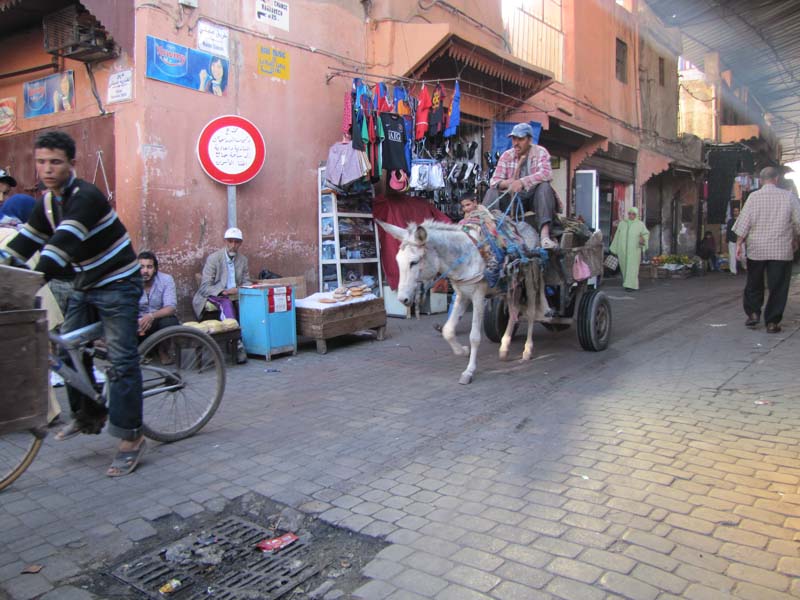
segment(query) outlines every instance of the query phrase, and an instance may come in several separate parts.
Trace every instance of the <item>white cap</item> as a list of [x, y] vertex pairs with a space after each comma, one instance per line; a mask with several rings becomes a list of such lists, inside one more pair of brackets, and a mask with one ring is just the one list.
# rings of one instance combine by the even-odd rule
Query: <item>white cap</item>
[[232, 239], [243, 240], [242, 231], [238, 228], [232, 227], [227, 229], [224, 235], [224, 239]]

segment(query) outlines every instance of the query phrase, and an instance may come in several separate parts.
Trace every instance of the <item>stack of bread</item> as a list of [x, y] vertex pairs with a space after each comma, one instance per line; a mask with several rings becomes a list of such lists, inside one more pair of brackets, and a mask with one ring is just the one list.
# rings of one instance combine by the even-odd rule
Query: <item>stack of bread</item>
[[183, 323], [184, 326], [190, 327], [212, 334], [234, 330], [239, 328], [239, 324], [237, 320], [232, 318], [221, 321], [217, 320], [208, 320], [200, 322], [192, 321]]

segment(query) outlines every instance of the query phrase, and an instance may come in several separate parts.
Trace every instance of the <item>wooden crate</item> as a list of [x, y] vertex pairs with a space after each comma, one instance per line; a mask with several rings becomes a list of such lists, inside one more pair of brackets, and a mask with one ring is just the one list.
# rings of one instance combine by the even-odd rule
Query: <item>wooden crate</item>
[[384, 339], [387, 318], [382, 297], [360, 302], [345, 303], [341, 305], [323, 309], [296, 307], [298, 334], [315, 339], [317, 346], [317, 351], [324, 355], [327, 351], [326, 340], [339, 336], [370, 329], [375, 330], [378, 340]]
[[46, 425], [46, 418], [48, 406], [48, 334], [46, 310], [16, 310], [0, 312], [0, 371], [3, 375], [3, 386], [6, 391], [0, 401], [0, 435], [7, 433]]

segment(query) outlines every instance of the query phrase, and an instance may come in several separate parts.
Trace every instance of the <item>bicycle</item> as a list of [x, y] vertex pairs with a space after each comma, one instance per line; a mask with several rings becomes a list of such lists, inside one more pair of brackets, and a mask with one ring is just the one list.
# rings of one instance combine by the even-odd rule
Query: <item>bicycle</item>
[[[215, 341], [206, 333], [190, 327], [178, 325], [160, 330], [143, 341], [139, 347], [143, 384], [144, 419], [142, 428], [146, 437], [159, 442], [174, 442], [194, 435], [207, 424], [217, 410], [224, 393], [226, 376], [223, 355]], [[109, 388], [107, 380], [99, 385], [87, 371], [83, 357], [98, 358], [101, 372], [106, 370], [104, 352], [92, 344], [103, 337], [102, 323], [97, 322], [63, 335], [49, 333], [50, 341], [69, 355], [72, 367], [51, 352], [49, 356], [50, 371], [59, 374], [67, 384], [77, 389], [99, 403], [107, 404]], [[0, 491], [9, 486], [31, 465], [47, 434], [46, 428], [35, 428], [0, 435]]]

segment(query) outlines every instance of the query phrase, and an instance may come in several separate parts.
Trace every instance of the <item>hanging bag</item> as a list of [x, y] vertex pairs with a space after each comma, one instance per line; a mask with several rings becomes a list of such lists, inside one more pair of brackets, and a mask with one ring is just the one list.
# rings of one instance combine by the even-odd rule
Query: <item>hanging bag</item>
[[610, 253], [604, 260], [604, 264], [606, 268], [613, 272], [616, 271], [619, 265], [619, 261], [618, 257]]
[[591, 271], [588, 265], [582, 258], [580, 254], [576, 254], [572, 268], [572, 273], [574, 281], [583, 281], [591, 277]]

